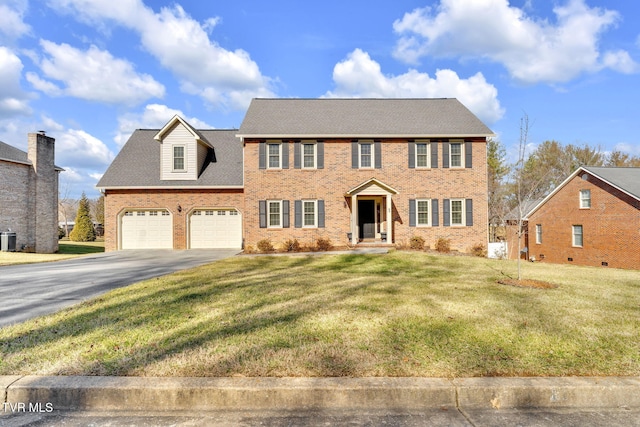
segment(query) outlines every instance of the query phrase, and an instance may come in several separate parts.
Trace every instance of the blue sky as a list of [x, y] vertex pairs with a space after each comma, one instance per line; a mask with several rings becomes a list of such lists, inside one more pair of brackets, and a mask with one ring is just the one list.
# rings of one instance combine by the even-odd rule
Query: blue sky
[[526, 113], [530, 121], [529, 143], [532, 147], [551, 138], [566, 144], [587, 144], [640, 156], [640, 27], [640, 4], [634, 1], [606, 0], [491, 0], [299, 1], [103, 0], [0, 0], [0, 140], [26, 150], [26, 133], [41, 130], [56, 138], [56, 163], [67, 170], [61, 175], [61, 189], [76, 197], [84, 190], [90, 198], [100, 195], [94, 185], [135, 128], [160, 128], [176, 113], [198, 128], [238, 128], [252, 97], [457, 97], [494, 131], [512, 157], [516, 155], [521, 117]]

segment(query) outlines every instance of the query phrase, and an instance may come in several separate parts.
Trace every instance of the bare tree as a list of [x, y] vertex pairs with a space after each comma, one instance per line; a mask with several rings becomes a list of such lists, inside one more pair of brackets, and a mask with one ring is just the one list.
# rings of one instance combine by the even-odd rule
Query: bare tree
[[78, 205], [78, 201], [74, 199], [69, 196], [70, 190], [70, 186], [68, 182], [65, 182], [63, 186], [63, 190], [59, 192], [58, 203], [58, 213], [59, 221], [64, 222], [63, 228], [65, 233], [65, 237], [69, 238], [69, 222], [75, 217]]

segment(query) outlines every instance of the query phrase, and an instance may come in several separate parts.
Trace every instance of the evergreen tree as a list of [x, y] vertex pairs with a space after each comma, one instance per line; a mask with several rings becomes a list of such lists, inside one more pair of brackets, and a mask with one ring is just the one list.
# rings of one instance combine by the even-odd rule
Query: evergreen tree
[[79, 204], [75, 220], [75, 225], [69, 236], [70, 240], [75, 241], [87, 242], [88, 241], [95, 241], [96, 237], [90, 213], [90, 202], [83, 191]]

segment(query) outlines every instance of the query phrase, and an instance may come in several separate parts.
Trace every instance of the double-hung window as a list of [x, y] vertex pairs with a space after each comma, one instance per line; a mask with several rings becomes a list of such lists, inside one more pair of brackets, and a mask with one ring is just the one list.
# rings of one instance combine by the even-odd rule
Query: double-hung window
[[587, 189], [588, 190], [580, 190], [580, 208], [583, 209], [589, 209], [591, 206], [591, 191]]
[[542, 225], [540, 224], [536, 224], [536, 244], [541, 244], [542, 242]]
[[416, 142], [415, 146], [416, 154], [415, 152], [416, 166], [418, 168], [426, 168], [430, 167], [430, 147], [429, 143], [425, 142]]
[[282, 228], [282, 200], [271, 200], [267, 202], [268, 216], [268, 228]]
[[581, 225], [573, 225], [572, 228], [572, 245], [575, 247], [582, 247], [583, 245], [583, 226]]
[[282, 167], [281, 160], [282, 148], [282, 144], [278, 143], [268, 143], [267, 145], [268, 169], [279, 169]]
[[374, 160], [373, 143], [369, 142], [363, 142], [359, 144], [359, 168], [374, 168]]
[[464, 167], [463, 159], [464, 155], [463, 149], [464, 145], [463, 142], [451, 142], [449, 149], [449, 163], [451, 168], [460, 168]]
[[317, 200], [302, 200], [303, 218], [303, 227], [317, 227]]
[[431, 226], [430, 219], [431, 215], [430, 214], [430, 210], [431, 200], [427, 199], [416, 199], [416, 216], [417, 220], [416, 225], [419, 226]]
[[173, 171], [185, 171], [185, 146], [173, 146]]
[[450, 204], [450, 224], [453, 226], [460, 226], [465, 225], [465, 220], [464, 216], [465, 214], [464, 199], [451, 199]]
[[302, 143], [302, 169], [315, 169], [317, 164], [317, 145], [314, 143]]

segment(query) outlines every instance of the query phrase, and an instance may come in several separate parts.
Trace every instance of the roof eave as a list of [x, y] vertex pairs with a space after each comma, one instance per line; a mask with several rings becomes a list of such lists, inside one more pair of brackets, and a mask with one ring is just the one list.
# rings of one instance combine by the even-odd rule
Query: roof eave
[[183, 185], [163, 186], [107, 186], [103, 185], [103, 186], [96, 185], [96, 189], [101, 191], [110, 190], [127, 190], [168, 189], [233, 189], [243, 189], [245, 185], [222, 185], [218, 186], [206, 185], [199, 185], [185, 186]]
[[243, 139], [249, 138], [256, 139], [327, 139], [331, 138], [350, 139], [371, 139], [380, 138], [403, 139], [453, 138], [492, 137], [496, 136], [496, 133], [460, 134], [453, 134], [449, 133], [445, 134], [251, 134], [236, 134], [236, 137]]

